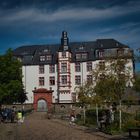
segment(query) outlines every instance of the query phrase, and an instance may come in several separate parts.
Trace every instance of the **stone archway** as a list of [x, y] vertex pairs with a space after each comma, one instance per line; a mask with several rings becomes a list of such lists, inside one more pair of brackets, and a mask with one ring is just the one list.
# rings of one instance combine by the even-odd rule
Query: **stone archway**
[[48, 90], [44, 88], [41, 88], [33, 90], [34, 95], [34, 99], [33, 106], [35, 111], [49, 111], [51, 107], [52, 103], [52, 94], [53, 90]]

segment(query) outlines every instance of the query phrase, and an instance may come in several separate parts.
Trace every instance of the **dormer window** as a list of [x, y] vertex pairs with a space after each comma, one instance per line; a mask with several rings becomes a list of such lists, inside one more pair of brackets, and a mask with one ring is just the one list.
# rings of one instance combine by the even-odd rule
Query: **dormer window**
[[76, 60], [80, 60], [81, 58], [81, 54], [76, 54]]
[[87, 58], [87, 53], [77, 53], [76, 56], [76, 60], [86, 60]]
[[46, 55], [46, 61], [51, 61], [52, 59], [52, 55]]
[[82, 53], [81, 56], [82, 60], [88, 59], [87, 58], [87, 53]]
[[40, 61], [43, 62], [45, 61], [45, 55], [41, 55], [40, 57]]

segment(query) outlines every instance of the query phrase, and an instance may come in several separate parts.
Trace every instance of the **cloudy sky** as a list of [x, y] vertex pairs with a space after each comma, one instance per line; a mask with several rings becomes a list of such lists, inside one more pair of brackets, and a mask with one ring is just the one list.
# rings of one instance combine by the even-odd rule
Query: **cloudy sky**
[[134, 49], [140, 47], [140, 0], [0, 0], [0, 54], [4, 53], [9, 47], [13, 49], [23, 45], [44, 44], [49, 44], [60, 43], [61, 33], [64, 29], [68, 32], [69, 38], [71, 42], [76, 41], [93, 41], [100, 38], [113, 38], [129, 46]]

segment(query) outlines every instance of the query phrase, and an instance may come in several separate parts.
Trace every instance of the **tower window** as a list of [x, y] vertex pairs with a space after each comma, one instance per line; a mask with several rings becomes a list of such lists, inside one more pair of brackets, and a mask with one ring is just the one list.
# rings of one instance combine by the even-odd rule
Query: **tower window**
[[61, 63], [61, 72], [67, 72], [67, 63]]
[[62, 75], [61, 79], [62, 83], [63, 84], [67, 84], [67, 75]]

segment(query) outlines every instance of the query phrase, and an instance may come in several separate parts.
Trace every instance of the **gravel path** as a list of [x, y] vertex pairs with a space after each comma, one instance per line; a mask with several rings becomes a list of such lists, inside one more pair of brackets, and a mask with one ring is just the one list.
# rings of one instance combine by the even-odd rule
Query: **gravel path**
[[0, 124], [0, 140], [107, 140], [111, 138], [110, 136], [110, 138], [100, 134], [99, 136], [98, 133], [99, 132], [91, 132], [85, 129], [84, 127], [74, 126], [69, 125], [68, 122], [63, 121], [54, 119], [51, 119], [49, 120], [45, 118], [45, 113], [41, 112], [34, 112], [34, 113], [26, 117], [24, 123], [22, 124], [16, 124], [18, 123], [13, 124], [7, 123], [9, 124]]

